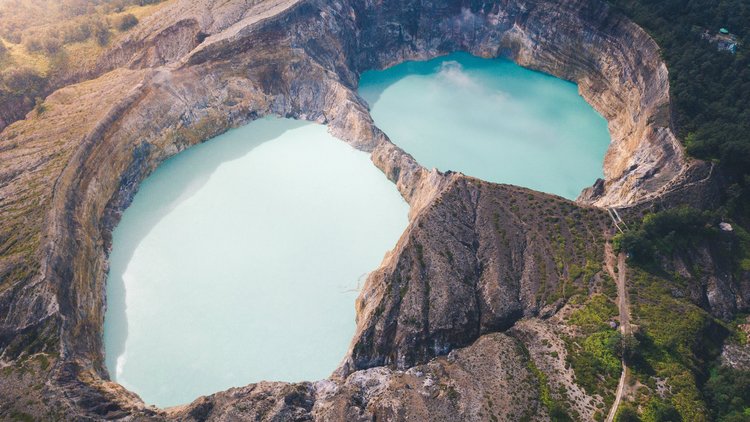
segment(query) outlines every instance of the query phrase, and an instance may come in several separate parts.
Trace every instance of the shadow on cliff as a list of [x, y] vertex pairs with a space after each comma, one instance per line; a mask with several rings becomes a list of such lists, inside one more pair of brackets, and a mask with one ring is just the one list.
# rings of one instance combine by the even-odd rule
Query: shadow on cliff
[[310, 122], [274, 118], [252, 121], [252, 131], [243, 132], [233, 129], [202, 144], [196, 145], [162, 163], [152, 175], [142, 182], [139, 191], [114, 231], [107, 284], [105, 328], [104, 327], [105, 361], [111, 379], [116, 380], [126, 357], [126, 341], [128, 333], [125, 276], [129, 263], [138, 247], [160, 221], [179, 205], [188, 200], [202, 188], [222, 164], [241, 158], [257, 147], [282, 135], [286, 132], [304, 126]]

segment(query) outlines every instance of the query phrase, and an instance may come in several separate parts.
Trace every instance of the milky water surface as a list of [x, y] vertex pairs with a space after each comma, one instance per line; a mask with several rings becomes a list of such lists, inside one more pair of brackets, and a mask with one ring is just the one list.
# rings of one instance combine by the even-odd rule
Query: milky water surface
[[[113, 234], [104, 334], [106, 364], [112, 378], [140, 395], [147, 403], [165, 406], [187, 403], [200, 395], [263, 380], [298, 381], [326, 378], [343, 358], [354, 330], [354, 300], [365, 275], [376, 267], [406, 227], [408, 207], [394, 187], [370, 161], [368, 156], [331, 137], [322, 126], [275, 118], [254, 122], [190, 149], [165, 162], [143, 184]], [[426, 167], [458, 171], [490, 181], [515, 184], [572, 198], [602, 175], [602, 161], [609, 142], [606, 122], [578, 95], [574, 84], [520, 67], [507, 60], [487, 60], [460, 53], [425, 62], [411, 62], [361, 76], [360, 94], [370, 103], [375, 122], [389, 137]]]
[[374, 121], [394, 142], [426, 167], [457, 171], [489, 181], [519, 185], [572, 199], [576, 198], [582, 189], [593, 184], [597, 178], [603, 177], [603, 160], [610, 141], [606, 120], [578, 95], [575, 84], [538, 72], [523, 68], [508, 60], [477, 58], [465, 53], [458, 53], [424, 62], [407, 62], [382, 71], [365, 72], [361, 77], [359, 93], [369, 103]]
[[366, 274], [378, 267], [385, 253], [394, 246], [407, 224], [408, 207], [390, 181], [371, 163], [369, 156], [330, 136], [324, 126], [276, 118], [260, 120], [192, 148], [165, 162], [144, 182], [113, 234], [104, 333], [106, 364], [112, 378], [140, 395], [146, 403], [166, 406], [187, 403], [202, 395], [263, 380], [301, 381], [328, 377], [344, 357], [355, 328], [354, 300]]

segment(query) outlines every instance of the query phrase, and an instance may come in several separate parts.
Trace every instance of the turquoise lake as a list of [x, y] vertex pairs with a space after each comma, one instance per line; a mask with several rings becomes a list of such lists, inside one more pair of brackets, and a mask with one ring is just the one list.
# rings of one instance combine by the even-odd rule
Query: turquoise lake
[[464, 53], [456, 53], [428, 61], [403, 63], [382, 71], [368, 71], [361, 76], [359, 94], [369, 103], [374, 122], [391, 140], [427, 168], [457, 171], [488, 181], [518, 185], [572, 199], [603, 175], [603, 160], [610, 141], [607, 123], [578, 93], [576, 85], [546, 74], [526, 69], [506, 59], [483, 59]]
[[324, 126], [286, 119], [264, 118], [189, 149], [166, 161], [144, 182], [113, 233], [104, 331], [105, 359], [111, 378], [140, 395], [145, 402], [163, 407], [187, 403], [202, 395], [263, 380], [282, 381], [316, 380], [328, 377], [343, 359], [355, 328], [354, 300], [368, 272], [377, 268], [388, 250], [392, 249], [407, 225], [408, 206], [390, 181], [371, 162], [368, 155], [329, 135]]
[[[371, 162], [368, 155], [329, 135], [324, 126], [287, 119], [266, 118], [233, 130], [179, 154], [163, 163], [142, 185], [113, 234], [104, 331], [105, 359], [111, 378], [140, 395], [146, 403], [163, 407], [187, 403], [202, 395], [263, 380], [276, 381], [318, 380], [330, 375], [346, 353], [355, 328], [354, 301], [367, 274], [376, 268], [407, 226], [408, 207], [392, 183]], [[573, 199], [602, 175], [603, 157], [609, 145], [607, 122], [577, 94], [576, 85], [499, 59], [487, 60], [460, 53], [422, 62], [410, 62], [362, 75], [359, 93], [369, 103], [375, 123], [396, 143], [426, 167], [457, 171], [489, 181], [519, 185]]]

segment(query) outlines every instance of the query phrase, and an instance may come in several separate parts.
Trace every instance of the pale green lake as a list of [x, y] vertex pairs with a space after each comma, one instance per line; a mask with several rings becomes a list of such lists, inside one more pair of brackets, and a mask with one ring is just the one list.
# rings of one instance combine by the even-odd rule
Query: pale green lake
[[263, 380], [282, 381], [316, 380], [328, 377], [344, 357], [355, 328], [354, 300], [367, 273], [377, 268], [407, 226], [408, 207], [392, 183], [371, 162], [368, 155], [329, 135], [324, 126], [274, 118], [257, 121], [191, 148], [164, 162], [142, 185], [113, 234], [104, 333], [106, 365], [113, 379], [140, 395], [145, 402], [163, 407], [190, 402], [199, 396]]
[[526, 69], [506, 59], [483, 59], [464, 53], [457, 53], [423, 62], [406, 62], [385, 70], [365, 72], [361, 77], [359, 93], [369, 103], [374, 121], [394, 142], [427, 168], [457, 171], [492, 182], [513, 184], [573, 199], [585, 188], [603, 176], [603, 161], [610, 139], [606, 120], [578, 95], [576, 85], [546, 74]]

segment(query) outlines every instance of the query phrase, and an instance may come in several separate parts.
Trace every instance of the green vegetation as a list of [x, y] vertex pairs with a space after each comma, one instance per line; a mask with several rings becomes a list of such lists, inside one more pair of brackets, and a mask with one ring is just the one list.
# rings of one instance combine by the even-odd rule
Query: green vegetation
[[[541, 403], [547, 410], [550, 416], [551, 421], [556, 422], [571, 422], [574, 420], [563, 402], [557, 399], [551, 389], [547, 375], [537, 367], [528, 350], [522, 342], [519, 341], [516, 343], [518, 352], [523, 356], [526, 362], [526, 366], [532, 376], [532, 381], [539, 387], [539, 395]], [[520, 420], [530, 420], [530, 413], [520, 418]], [[575, 417], [578, 413], [573, 411]]]
[[621, 372], [620, 351], [621, 338], [619, 332], [611, 329], [585, 336], [580, 346], [575, 343], [568, 342], [568, 352], [567, 361], [575, 371], [576, 381], [588, 394], [599, 394], [606, 397], [608, 389], [612, 394], [616, 387]]
[[[750, 5], [746, 0], [608, 0], [617, 8], [647, 30], [660, 46], [669, 71], [674, 121], [678, 135], [684, 142], [690, 154], [701, 159], [716, 161], [731, 185], [724, 200], [727, 213], [747, 228], [750, 223]], [[701, 37], [705, 30], [714, 35], [722, 26], [738, 37], [739, 44], [736, 54], [718, 50], [717, 45]]]
[[17, 411], [12, 411], [10, 415], [11, 420], [15, 421], [26, 422], [33, 422], [36, 420], [33, 416], [23, 412]]
[[[632, 264], [629, 279], [634, 321], [641, 329], [636, 335], [638, 343], [628, 360], [638, 381], [647, 387], [638, 389], [637, 403], [625, 420], [662, 421], [709, 421], [730, 422], [750, 420], [750, 375], [717, 366], [707, 374], [708, 362], [715, 361], [721, 344], [729, 334], [725, 325], [685, 298], [686, 282], [674, 274], [666, 274], [659, 264], [676, 256], [688, 257], [703, 246], [718, 256], [730, 257], [736, 277], [743, 271], [750, 271], [750, 236], [744, 228], [750, 227], [750, 51], [750, 4], [745, 0], [608, 0], [615, 6], [648, 31], [656, 40], [669, 69], [674, 125], [690, 155], [714, 162], [727, 187], [718, 210], [703, 212], [686, 207], [649, 214], [639, 223], [631, 224], [631, 230], [615, 239], [616, 247], [629, 252]], [[736, 53], [721, 51], [704, 34], [713, 35], [722, 26], [737, 35], [739, 43]], [[733, 234], [721, 233], [716, 226], [719, 221], [732, 222]], [[701, 268], [688, 268], [690, 272], [699, 277]], [[657, 380], [665, 382], [669, 389], [657, 386]]]
[[571, 314], [567, 322], [578, 327], [583, 335], [574, 339], [566, 339], [566, 345], [568, 350], [567, 361], [574, 370], [576, 377], [576, 382], [590, 394], [599, 394], [606, 397], [606, 391], [615, 389], [621, 372], [621, 363], [622, 339], [620, 333], [608, 324], [614, 320], [618, 313], [616, 306], [605, 295], [597, 294], [590, 297], [582, 307]]
[[705, 386], [704, 391], [707, 401], [710, 406], [713, 418], [718, 422], [737, 422], [750, 420], [750, 371], [741, 371], [721, 366], [712, 369], [710, 377]]
[[573, 420], [567, 412], [564, 405], [554, 398], [550, 389], [547, 375], [540, 370], [538, 368], [530, 357], [528, 356], [527, 367], [537, 380], [540, 390], [540, 399], [542, 403], [549, 412], [550, 418], [553, 422], [572, 422]]
[[648, 214], [640, 221], [632, 224], [631, 229], [614, 237], [614, 246], [616, 251], [625, 251], [629, 253], [631, 262], [653, 272], [660, 272], [656, 265], [660, 258], [669, 258], [695, 251], [696, 246], [708, 247], [722, 256], [730, 257], [736, 273], [750, 270], [750, 234], [743, 228], [735, 223], [732, 233], [722, 233], [718, 227], [722, 219], [719, 211], [701, 211], [685, 206]]
[[[616, 238], [616, 246], [631, 255], [630, 263], [636, 264], [636, 285], [631, 289], [636, 321], [643, 329], [637, 336], [639, 346], [635, 354], [636, 374], [641, 382], [648, 383], [652, 394], [644, 394], [639, 409], [643, 420], [676, 420], [675, 412], [685, 421], [707, 420], [706, 403], [711, 407], [711, 416], [717, 420], [749, 420], [742, 403], [730, 406], [715, 395], [712, 380], [706, 384], [706, 397], [701, 397], [697, 387], [707, 376], [704, 364], [715, 356], [720, 339], [706, 334], [721, 324], [686, 299], [672, 295], [674, 289], [685, 292], [684, 280], [672, 274], [665, 274], [658, 264], [677, 255], [684, 257], [696, 251], [696, 247], [707, 247], [715, 253], [732, 258], [735, 273], [750, 271], [750, 237], [745, 229], [750, 226], [750, 4], [745, 0], [607, 0], [616, 8], [647, 30], [660, 46], [662, 55], [669, 69], [673, 124], [691, 156], [714, 162], [726, 185], [720, 208], [710, 213], [685, 208], [663, 211], [648, 215], [639, 223], [631, 225], [631, 231]], [[711, 39], [722, 27], [737, 36], [738, 45], [736, 53], [719, 49]], [[655, 398], [653, 381], [655, 377], [667, 379], [672, 390], [664, 400]], [[732, 235], [720, 233], [715, 225], [721, 220], [731, 222], [735, 229]], [[719, 377], [724, 385], [734, 385], [732, 380], [723, 378], [714, 370], [710, 380]], [[700, 269], [688, 268], [693, 274]]]
[[658, 398], [652, 398], [645, 408], [642, 417], [639, 419], [648, 422], [682, 422], [683, 420], [679, 413], [674, 406]]
[[625, 404], [619, 408], [615, 417], [615, 422], [642, 422], [636, 410], [632, 406]]
[[570, 314], [569, 322], [582, 328], [585, 332], [592, 333], [597, 332], [601, 330], [610, 328], [608, 322], [612, 320], [618, 315], [618, 311], [616, 305], [609, 300], [606, 296], [599, 294], [591, 296], [587, 301], [584, 306]]
[[687, 206], [646, 215], [633, 229], [614, 237], [614, 246], [616, 251], [625, 250], [630, 254], [633, 261], [643, 264], [648, 264], [653, 262], [657, 254], [669, 256], [676, 252], [684, 251], [697, 240], [717, 235], [719, 231], [717, 227], [719, 219], [716, 214], [708, 211], [702, 212]]
[[[747, 374], [733, 373], [725, 368], [705, 369], [719, 356], [721, 344], [728, 338], [733, 338], [731, 325], [715, 319], [687, 298], [685, 292], [690, 288], [685, 279], [664, 271], [659, 263], [676, 255], [685, 257], [695, 253], [697, 246], [704, 246], [724, 256], [730, 257], [736, 271], [745, 271], [750, 248], [747, 233], [737, 225], [733, 233], [722, 233], [716, 226], [720, 220], [715, 212], [702, 212], [687, 208], [679, 208], [648, 215], [626, 234], [617, 236], [617, 246], [632, 253], [628, 276], [633, 320], [639, 328], [631, 346], [623, 342], [623, 351], [635, 377], [646, 387], [639, 390], [638, 399], [639, 421], [732, 421], [747, 420], [748, 398], [740, 392], [747, 388]], [[665, 382], [669, 389], [657, 386], [657, 379]], [[690, 268], [691, 272], [700, 277], [700, 268]], [[668, 392], [663, 398], [659, 395]]]
[[[708, 407], [700, 390], [701, 382], [707, 377], [706, 364], [718, 356], [721, 344], [729, 333], [724, 326], [699, 307], [678, 295], [672, 294], [675, 284], [662, 277], [645, 271], [637, 267], [631, 267], [629, 271], [630, 291], [633, 320], [640, 327], [636, 334], [639, 344], [630, 362], [633, 376], [644, 386], [639, 389], [636, 400], [642, 413], [640, 417], [643, 421], [677, 420], [701, 422], [710, 420]], [[681, 419], [662, 419], [676, 413]], [[660, 387], [658, 382], [664, 382], [669, 388]]]

